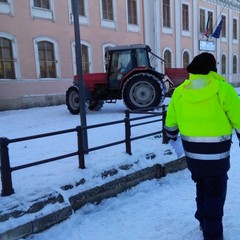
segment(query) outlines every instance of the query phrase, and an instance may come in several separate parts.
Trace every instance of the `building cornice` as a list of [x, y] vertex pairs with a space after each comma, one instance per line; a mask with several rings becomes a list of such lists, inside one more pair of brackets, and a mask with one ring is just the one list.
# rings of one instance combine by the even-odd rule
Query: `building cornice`
[[232, 9], [236, 11], [240, 12], [240, 0], [207, 0], [205, 1], [209, 2], [219, 5], [224, 6], [224, 7]]

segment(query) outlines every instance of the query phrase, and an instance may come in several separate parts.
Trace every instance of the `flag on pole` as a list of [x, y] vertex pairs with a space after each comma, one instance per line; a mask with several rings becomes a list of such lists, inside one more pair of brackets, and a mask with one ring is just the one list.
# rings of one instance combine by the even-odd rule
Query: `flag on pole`
[[212, 37], [217, 38], [219, 38], [221, 33], [222, 27], [223, 18], [222, 18], [216, 29], [212, 35]]

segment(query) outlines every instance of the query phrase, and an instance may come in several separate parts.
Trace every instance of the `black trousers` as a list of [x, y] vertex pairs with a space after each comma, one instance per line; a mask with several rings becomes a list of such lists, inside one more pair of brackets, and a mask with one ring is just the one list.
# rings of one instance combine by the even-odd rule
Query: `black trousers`
[[203, 231], [204, 240], [223, 240], [223, 231], [222, 218], [224, 214], [224, 205], [226, 196], [227, 188], [227, 183], [228, 177], [227, 172], [219, 175], [214, 176], [196, 175], [192, 174], [192, 178], [196, 185], [196, 201], [197, 209], [195, 214], [195, 218], [199, 220], [201, 227]]

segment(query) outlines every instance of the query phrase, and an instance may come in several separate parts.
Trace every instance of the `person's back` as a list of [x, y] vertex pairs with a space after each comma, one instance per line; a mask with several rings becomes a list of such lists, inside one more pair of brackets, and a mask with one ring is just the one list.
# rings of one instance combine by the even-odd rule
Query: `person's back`
[[[225, 79], [216, 73], [216, 61], [212, 54], [207, 53], [203, 53], [194, 58], [187, 69], [191, 76], [175, 90], [168, 108], [165, 128], [169, 137], [175, 140], [179, 132], [180, 132], [188, 167], [192, 174], [192, 179], [196, 182], [197, 194], [197, 210], [195, 216], [198, 219], [203, 230], [204, 239], [218, 240], [222, 239], [223, 233], [222, 224], [223, 208], [226, 192], [227, 172], [230, 167], [229, 158], [230, 160], [230, 150], [232, 133], [232, 129], [235, 128], [239, 137], [240, 131], [240, 100], [234, 88], [224, 80]], [[222, 188], [217, 190], [220, 186]]]

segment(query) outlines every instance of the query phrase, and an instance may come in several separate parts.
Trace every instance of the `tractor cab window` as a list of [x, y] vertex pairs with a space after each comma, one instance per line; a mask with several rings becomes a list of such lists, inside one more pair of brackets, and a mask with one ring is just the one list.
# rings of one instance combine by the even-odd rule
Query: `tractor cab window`
[[137, 67], [145, 67], [149, 68], [150, 67], [149, 60], [147, 53], [145, 49], [136, 49], [136, 55]]
[[130, 50], [126, 50], [124, 51], [116, 51], [112, 52], [112, 56], [110, 65], [109, 73], [110, 86], [114, 88], [115, 88], [119, 87], [122, 77], [126, 74], [133, 68], [131, 52]]

